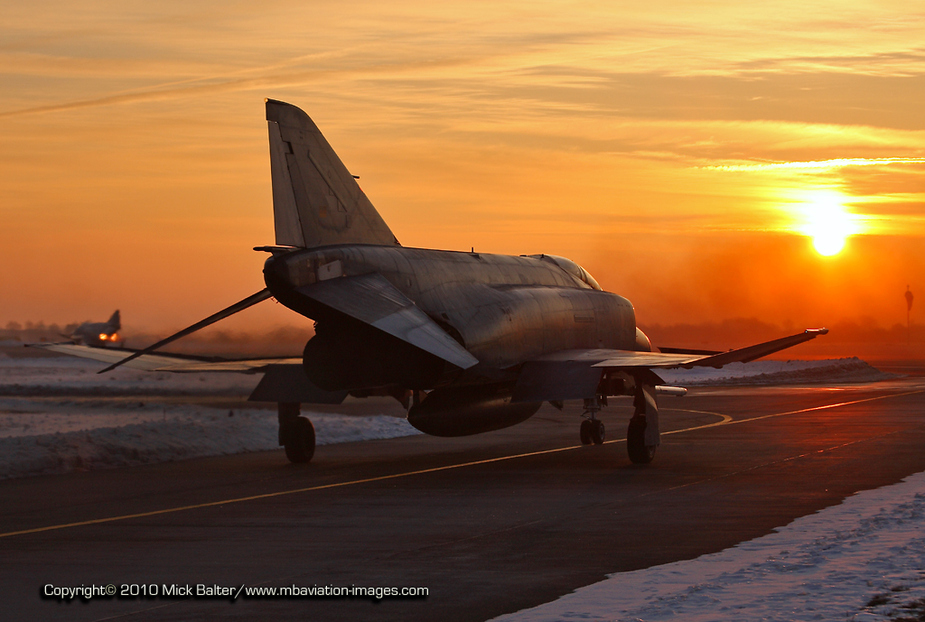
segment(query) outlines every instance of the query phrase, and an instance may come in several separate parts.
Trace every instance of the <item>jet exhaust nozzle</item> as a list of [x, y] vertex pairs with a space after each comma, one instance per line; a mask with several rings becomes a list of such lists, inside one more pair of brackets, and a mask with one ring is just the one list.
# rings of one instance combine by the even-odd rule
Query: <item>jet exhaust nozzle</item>
[[316, 335], [308, 341], [303, 353], [303, 365], [309, 380], [317, 386], [328, 391], [369, 389], [390, 386], [417, 388], [434, 386], [447, 365], [444, 361], [426, 352], [376, 329], [365, 326], [358, 322], [346, 322], [338, 327], [319, 323], [316, 328]]

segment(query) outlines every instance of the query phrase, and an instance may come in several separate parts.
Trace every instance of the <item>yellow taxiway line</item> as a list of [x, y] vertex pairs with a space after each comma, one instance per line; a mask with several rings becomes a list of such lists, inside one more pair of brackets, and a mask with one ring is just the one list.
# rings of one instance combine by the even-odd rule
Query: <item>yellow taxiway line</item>
[[[4, 538], [135, 519], [258, 500], [389, 480], [524, 458], [541, 455], [545, 455], [580, 449], [582, 445], [571, 446], [454, 464], [381, 476], [287, 490], [196, 504], [174, 507], [132, 514], [128, 514], [1, 533], [0, 538]], [[872, 401], [923, 393], [925, 389], [897, 394], [892, 394], [765, 415], [745, 419], [733, 420], [730, 416], [712, 412], [677, 409], [686, 412], [706, 414], [722, 417], [722, 421], [683, 429], [662, 432], [662, 435], [672, 435], [721, 426], [730, 425], [847, 406]], [[608, 444], [625, 442], [624, 438], [604, 442]]]

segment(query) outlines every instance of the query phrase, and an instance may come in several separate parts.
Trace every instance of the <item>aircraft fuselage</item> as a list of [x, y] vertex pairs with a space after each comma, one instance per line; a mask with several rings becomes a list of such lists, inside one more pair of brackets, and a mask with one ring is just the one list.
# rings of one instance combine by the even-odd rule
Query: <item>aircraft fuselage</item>
[[[319, 336], [327, 325], [340, 325], [345, 318], [299, 291], [325, 280], [375, 273], [383, 277], [478, 359], [479, 365], [463, 373], [453, 366], [441, 366], [439, 372], [409, 379], [421, 385], [407, 388], [427, 388], [480, 375], [496, 380], [504, 370], [549, 352], [585, 348], [637, 349], [634, 308], [626, 298], [594, 288], [598, 284], [574, 263], [552, 256], [513, 256], [408, 248], [396, 246], [348, 245], [278, 253], [268, 259], [264, 270], [267, 286], [275, 298], [288, 307], [318, 322]], [[428, 366], [432, 373], [438, 364], [431, 360]], [[563, 261], [575, 274], [560, 266]], [[363, 347], [352, 342], [344, 347]]]

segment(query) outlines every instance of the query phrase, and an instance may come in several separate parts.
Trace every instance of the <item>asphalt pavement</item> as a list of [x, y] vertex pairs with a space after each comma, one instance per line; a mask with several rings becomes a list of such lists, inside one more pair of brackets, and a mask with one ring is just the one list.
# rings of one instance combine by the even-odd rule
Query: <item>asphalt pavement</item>
[[[879, 383], [831, 386], [696, 389], [684, 398], [661, 398], [663, 442], [652, 465], [631, 465], [622, 439], [630, 413], [629, 401], [616, 400], [601, 415], [610, 438], [602, 447], [579, 445], [580, 404], [569, 404], [563, 413], [547, 405], [521, 426], [473, 437], [446, 439], [421, 436], [320, 447], [311, 465], [289, 465], [281, 450], [129, 468], [0, 481], [0, 600], [5, 620], [129, 620], [254, 619], [478, 621], [545, 602], [613, 573], [696, 557], [757, 537], [859, 491], [894, 483], [925, 468], [925, 382], [920, 376]], [[312, 589], [427, 588], [427, 597], [307, 596]], [[65, 602], [42, 594], [50, 588], [114, 585], [118, 595]], [[302, 596], [257, 597], [244, 589], [285, 586]], [[228, 592], [199, 598], [163, 592], [188, 588]]]

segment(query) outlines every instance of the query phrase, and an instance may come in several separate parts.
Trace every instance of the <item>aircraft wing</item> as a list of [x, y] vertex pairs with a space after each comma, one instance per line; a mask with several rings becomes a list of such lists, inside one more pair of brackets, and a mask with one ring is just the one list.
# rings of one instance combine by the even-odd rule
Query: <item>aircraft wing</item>
[[662, 382], [652, 370], [676, 368], [710, 367], [719, 368], [727, 364], [737, 362], [748, 362], [812, 339], [819, 335], [827, 334], [828, 329], [808, 329], [798, 334], [726, 352], [707, 354], [673, 352], [642, 352], [625, 350], [603, 349], [568, 350], [548, 354], [524, 364], [514, 388], [513, 401], [556, 401], [594, 397], [604, 372], [608, 370], [619, 370], [634, 374], [646, 374], [654, 384]]
[[[650, 367], [665, 368], [682, 367], [686, 368], [699, 367], [709, 367], [720, 368], [727, 364], [737, 362], [749, 362], [773, 353], [813, 339], [817, 336], [827, 334], [829, 329], [807, 329], [800, 333], [763, 343], [719, 353], [704, 355], [705, 354], [625, 352], [621, 351], [617, 354], [596, 363], [594, 367]], [[627, 354], [631, 355], [628, 359]]]
[[[231, 372], [264, 375], [249, 397], [249, 401], [287, 402], [322, 404], [341, 404], [346, 396], [348, 391], [327, 391], [313, 385], [305, 374], [300, 358], [217, 359], [174, 354], [158, 354], [144, 353], [125, 363], [124, 367], [138, 370], [183, 373], [206, 372]], [[136, 353], [136, 351], [126, 349], [118, 350], [65, 343], [29, 344], [50, 351], [112, 364], [117, 363]]]
[[[162, 353], [158, 354], [144, 354], [128, 362], [124, 366], [128, 368], [150, 371], [159, 371], [185, 373], [202, 372], [222, 372], [255, 373], [266, 372], [271, 366], [288, 365], [302, 365], [301, 358], [262, 358], [233, 360], [227, 359], [214, 359]], [[29, 344], [50, 351], [112, 364], [127, 358], [136, 352], [132, 350], [122, 349], [100, 348], [70, 343]]]

